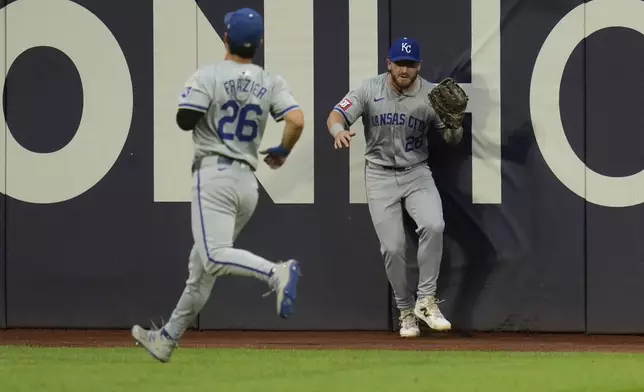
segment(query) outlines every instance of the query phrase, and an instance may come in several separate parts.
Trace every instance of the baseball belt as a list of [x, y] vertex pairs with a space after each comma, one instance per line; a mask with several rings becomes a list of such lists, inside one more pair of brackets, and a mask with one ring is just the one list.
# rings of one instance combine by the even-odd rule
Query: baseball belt
[[215, 157], [217, 158], [217, 164], [224, 165], [231, 165], [236, 162], [240, 164], [240, 166], [247, 168], [254, 171], [253, 167], [244, 160], [236, 159], [225, 156], [220, 154], [214, 153], [210, 153], [208, 154], [194, 159], [192, 164], [191, 171], [193, 174], [202, 167], [202, 163], [204, 158]]
[[410, 170], [424, 164], [427, 164], [428, 160], [427, 159], [413, 165], [405, 167], [401, 167], [387, 166], [378, 164], [368, 161], [366, 161], [366, 165], [376, 168], [384, 169], [385, 170], [389, 171], [402, 172]]

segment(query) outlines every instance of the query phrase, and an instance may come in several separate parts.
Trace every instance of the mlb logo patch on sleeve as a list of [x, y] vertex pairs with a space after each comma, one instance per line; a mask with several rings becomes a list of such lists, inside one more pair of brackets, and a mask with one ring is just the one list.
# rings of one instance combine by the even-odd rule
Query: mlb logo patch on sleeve
[[344, 98], [338, 105], [339, 108], [344, 111], [348, 110], [352, 105], [352, 102], [346, 98]]

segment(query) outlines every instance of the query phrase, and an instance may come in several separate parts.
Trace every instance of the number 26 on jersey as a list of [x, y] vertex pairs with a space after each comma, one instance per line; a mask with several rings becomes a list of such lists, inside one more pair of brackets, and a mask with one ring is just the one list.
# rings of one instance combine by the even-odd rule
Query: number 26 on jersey
[[[220, 110], [228, 113], [228, 109], [232, 109], [232, 113], [221, 118], [217, 124], [217, 131], [219, 136], [222, 140], [234, 140], [236, 137], [239, 141], [246, 142], [251, 142], [258, 136], [258, 123], [254, 120], [248, 118], [248, 114], [254, 114], [260, 116], [264, 113], [259, 105], [251, 104], [240, 106], [238, 102], [234, 100], [229, 100], [223, 104]], [[236, 124], [233, 132], [226, 132], [226, 124]]]

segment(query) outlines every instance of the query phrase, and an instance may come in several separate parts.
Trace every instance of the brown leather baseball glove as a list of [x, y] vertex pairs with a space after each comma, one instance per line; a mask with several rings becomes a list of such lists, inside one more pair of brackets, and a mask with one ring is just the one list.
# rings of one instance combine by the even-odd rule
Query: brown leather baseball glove
[[469, 99], [465, 92], [453, 78], [446, 78], [433, 88], [428, 95], [430, 101], [433, 108], [436, 112], [438, 116], [448, 129], [456, 129], [462, 126], [462, 121]]

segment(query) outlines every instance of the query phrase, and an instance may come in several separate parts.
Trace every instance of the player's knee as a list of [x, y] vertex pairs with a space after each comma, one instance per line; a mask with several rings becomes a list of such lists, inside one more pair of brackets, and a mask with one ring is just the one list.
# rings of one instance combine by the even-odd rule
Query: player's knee
[[220, 270], [223, 266], [227, 265], [226, 254], [228, 250], [232, 248], [231, 246], [217, 246], [215, 247], [209, 247], [206, 252], [207, 256], [204, 260], [204, 269], [209, 275], [218, 274]]
[[218, 244], [208, 244], [207, 249], [205, 249], [207, 259], [211, 262], [216, 262], [222, 260], [225, 256], [227, 250], [232, 248], [232, 244], [228, 243], [220, 243]]
[[383, 255], [384, 255], [386, 259], [404, 257], [406, 250], [404, 238], [402, 238], [397, 240], [393, 241], [386, 242], [381, 244], [381, 251]]
[[190, 289], [189, 292], [190, 296], [191, 294], [192, 300], [191, 302], [194, 309], [201, 309], [205, 305], [209, 298], [210, 292], [205, 290], [206, 289], [198, 285]]
[[220, 246], [218, 247], [214, 247], [209, 250], [210, 258], [210, 264], [223, 265], [227, 264], [227, 255], [228, 251], [233, 247], [231, 246]]
[[422, 222], [418, 227], [416, 231], [420, 236], [427, 235], [429, 236], [442, 235], [444, 230], [445, 226], [444, 220], [441, 219], [437, 221], [430, 221]]

